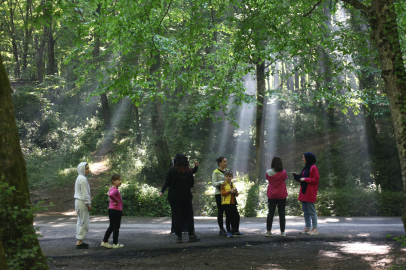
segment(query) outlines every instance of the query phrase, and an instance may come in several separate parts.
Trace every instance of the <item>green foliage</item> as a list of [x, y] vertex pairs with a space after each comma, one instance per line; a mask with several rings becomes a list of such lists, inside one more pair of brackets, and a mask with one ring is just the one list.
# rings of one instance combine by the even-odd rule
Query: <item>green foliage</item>
[[[0, 207], [0, 235], [6, 254], [7, 264], [11, 270], [40, 269], [48, 269], [47, 265], [40, 264], [42, 253], [38, 244], [35, 244], [41, 236], [37, 234], [38, 228], [34, 228], [32, 224], [28, 226], [20, 224], [22, 220], [29, 220], [33, 218], [35, 212], [41, 209], [40, 205], [42, 202], [37, 203], [37, 205], [33, 207], [28, 203], [24, 208], [9, 204], [9, 199], [16, 191], [14, 186], [9, 187], [8, 183], [2, 182], [0, 184], [0, 199], [2, 203], [2, 207]], [[11, 234], [17, 230], [22, 237]], [[32, 266], [32, 261], [37, 261], [36, 266]], [[41, 256], [38, 258], [34, 258], [37, 256]]]
[[[171, 216], [170, 206], [165, 196], [160, 197], [157, 189], [148, 185], [126, 184], [125, 183], [119, 188], [123, 202], [123, 216], [136, 216], [159, 217]], [[108, 192], [109, 188], [102, 188], [96, 196], [92, 200], [92, 214], [99, 215], [108, 215], [108, 209], [109, 201]]]
[[[403, 192], [397, 192], [380, 190], [373, 186], [366, 188], [357, 187], [349, 188], [319, 189], [316, 204], [317, 213], [322, 216], [401, 216], [403, 213], [403, 209], [406, 205]], [[238, 200], [239, 204], [239, 211], [241, 216], [252, 217], [265, 217], [268, 213], [267, 184], [257, 184], [253, 185], [248, 182], [240, 181], [239, 184], [245, 184], [244, 193], [245, 200]], [[296, 182], [290, 183], [288, 179], [287, 187], [288, 193], [286, 208], [286, 215], [297, 216], [303, 215], [301, 203], [298, 199], [300, 187]], [[217, 211], [213, 195], [206, 195], [198, 201], [203, 214], [209, 216], [217, 216]]]

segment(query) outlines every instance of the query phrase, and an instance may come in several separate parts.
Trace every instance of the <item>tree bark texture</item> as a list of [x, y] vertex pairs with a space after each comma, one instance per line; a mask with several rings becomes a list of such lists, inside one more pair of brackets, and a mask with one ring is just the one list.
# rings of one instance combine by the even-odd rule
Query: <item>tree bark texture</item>
[[[154, 145], [158, 162], [158, 166], [163, 169], [165, 173], [171, 168], [171, 159], [169, 150], [164, 131], [163, 121], [162, 106], [161, 100], [157, 97], [153, 102], [153, 108], [151, 111], [151, 120], [154, 139]], [[152, 56], [155, 61], [150, 68], [150, 73], [152, 77], [156, 77], [160, 69], [161, 65], [160, 53], [155, 54], [157, 55]], [[161, 89], [161, 83], [158, 78], [156, 88], [159, 93]]]
[[256, 124], [255, 140], [256, 160], [256, 169], [257, 179], [263, 176], [261, 162], [264, 162], [263, 156], [264, 138], [263, 134], [264, 132], [263, 117], [264, 105], [265, 83], [265, 61], [261, 61], [260, 63], [256, 65], [257, 88], [256, 99], [257, 97], [256, 116], [256, 120], [255, 118]]
[[[370, 7], [366, 7], [363, 3], [357, 0], [342, 0], [350, 4], [361, 11], [368, 21], [371, 28], [374, 41], [377, 45], [380, 61], [382, 71], [381, 75], [384, 80], [385, 90], [388, 97], [392, 121], [394, 125], [394, 129], [395, 135], [401, 167], [404, 192], [406, 197], [406, 74], [399, 39], [397, 20], [397, 16], [394, 5], [394, 0], [373, 0]], [[406, 232], [406, 207], [402, 219]]]
[[[1, 204], [3, 208], [7, 205], [18, 207], [18, 211], [31, 208], [30, 203], [30, 198], [28, 186], [27, 174], [24, 160], [20, 145], [11, 95], [11, 87], [3, 63], [1, 55], [0, 56], [0, 181], [16, 189], [12, 196], [10, 196]], [[7, 228], [7, 233], [0, 235], [0, 239], [7, 254], [13, 248], [8, 245], [17, 239], [23, 239], [28, 236], [22, 233], [21, 227], [30, 228], [27, 230], [31, 240], [24, 243], [23, 248], [30, 249], [37, 247], [33, 257], [28, 256], [22, 263], [24, 264], [23, 269], [31, 269], [40, 264], [42, 268], [46, 267], [46, 262], [41, 249], [37, 238], [32, 236], [37, 234], [33, 227], [33, 219], [32, 215], [22, 215], [16, 224], [8, 224], [9, 219], [0, 219], [0, 228]]]

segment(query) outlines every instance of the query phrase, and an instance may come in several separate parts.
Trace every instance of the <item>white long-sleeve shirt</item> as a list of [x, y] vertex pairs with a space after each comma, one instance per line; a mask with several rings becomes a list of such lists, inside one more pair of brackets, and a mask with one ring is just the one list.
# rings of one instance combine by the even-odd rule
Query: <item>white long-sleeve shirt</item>
[[87, 178], [85, 175], [85, 168], [87, 164], [86, 162], [83, 162], [78, 165], [77, 169], [79, 174], [76, 180], [75, 187], [75, 191], [74, 198], [83, 201], [85, 205], [91, 205], [91, 199], [90, 186], [88, 182]]

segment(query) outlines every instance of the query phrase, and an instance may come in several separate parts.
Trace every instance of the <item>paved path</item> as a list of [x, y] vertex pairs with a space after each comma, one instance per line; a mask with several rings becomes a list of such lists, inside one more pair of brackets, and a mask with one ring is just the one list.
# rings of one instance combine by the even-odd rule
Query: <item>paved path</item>
[[[232, 243], [257, 243], [273, 241], [285, 241], [289, 242], [302, 241], [383, 241], [387, 234], [398, 235], [405, 234], [400, 217], [319, 217], [318, 224], [320, 235], [316, 236], [301, 235], [297, 232], [305, 227], [303, 217], [287, 217], [286, 226], [287, 238], [280, 238], [279, 233], [279, 218], [274, 219], [273, 231], [277, 233], [277, 237], [264, 237], [266, 222], [266, 218], [241, 218], [240, 227], [240, 232], [244, 233], [247, 237], [229, 239], [219, 236], [216, 218], [212, 217], [195, 217], [195, 225], [196, 233], [202, 240], [197, 243], [175, 244], [176, 237], [169, 234], [171, 223], [171, 218], [123, 217], [120, 231], [119, 242], [125, 245], [124, 249], [133, 251], [179, 248], [183, 246], [215, 246], [228, 245]], [[38, 215], [34, 221], [34, 226], [40, 228], [40, 232], [43, 236], [40, 240], [41, 247], [45, 255], [52, 257], [77, 256], [95, 254], [104, 249], [99, 246], [108, 226], [108, 217], [100, 216], [91, 216], [90, 229], [85, 241], [90, 244], [90, 250], [79, 250], [75, 249], [76, 216], [56, 216]], [[184, 235], [184, 241], [188, 238]]]

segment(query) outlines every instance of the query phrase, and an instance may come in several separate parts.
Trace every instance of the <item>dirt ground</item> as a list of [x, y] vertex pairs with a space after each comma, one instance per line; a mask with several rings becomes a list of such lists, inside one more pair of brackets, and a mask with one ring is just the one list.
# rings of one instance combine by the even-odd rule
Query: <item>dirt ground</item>
[[62, 257], [49, 258], [50, 269], [182, 269], [316, 269], [384, 269], [406, 267], [406, 248], [401, 248], [400, 244], [386, 241], [376, 243], [343, 241], [332, 242], [322, 241], [303, 241], [287, 242], [282, 239], [280, 241], [268, 243], [241, 243], [210, 247], [188, 246], [184, 243], [179, 249], [144, 251], [131, 251], [123, 249], [115, 250], [106, 250], [90, 256]]

